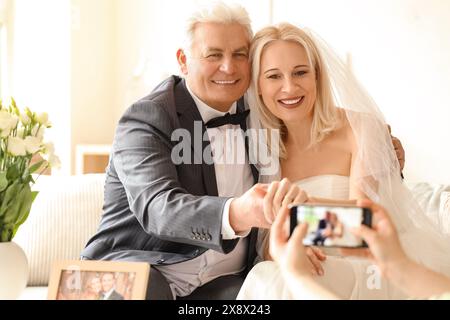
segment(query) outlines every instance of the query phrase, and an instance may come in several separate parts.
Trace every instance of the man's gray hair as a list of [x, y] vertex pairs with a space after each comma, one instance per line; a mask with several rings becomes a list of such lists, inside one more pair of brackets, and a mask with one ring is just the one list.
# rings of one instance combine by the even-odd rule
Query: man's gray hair
[[251, 26], [251, 20], [247, 11], [244, 7], [238, 4], [228, 4], [221, 1], [215, 1], [206, 5], [202, 6], [190, 15], [186, 22], [186, 39], [184, 47], [184, 51], [190, 51], [193, 43], [196, 24], [201, 23], [217, 23], [226, 24], [237, 23], [244, 27], [248, 34], [249, 42], [253, 39], [253, 32]]

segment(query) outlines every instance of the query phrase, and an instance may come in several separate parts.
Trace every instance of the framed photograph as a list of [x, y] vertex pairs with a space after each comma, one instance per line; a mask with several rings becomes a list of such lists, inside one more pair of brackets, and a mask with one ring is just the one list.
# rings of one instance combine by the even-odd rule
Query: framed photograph
[[136, 262], [94, 261], [82, 260], [84, 261], [61, 261], [54, 264], [51, 272], [48, 291], [48, 300], [145, 300], [150, 269], [150, 265], [146, 263]]

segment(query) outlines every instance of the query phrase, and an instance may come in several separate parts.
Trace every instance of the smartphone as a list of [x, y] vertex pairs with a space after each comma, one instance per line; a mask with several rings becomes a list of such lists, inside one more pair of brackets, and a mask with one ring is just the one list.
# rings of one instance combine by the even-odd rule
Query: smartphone
[[293, 206], [290, 210], [290, 235], [297, 225], [304, 222], [308, 223], [308, 231], [302, 243], [306, 246], [341, 247], [352, 248], [367, 247], [367, 244], [360, 238], [351, 233], [350, 229], [358, 226], [362, 224], [371, 227], [372, 221], [372, 213], [370, 208], [363, 208], [355, 206], [339, 206], [317, 204], [313, 205], [305, 205]]

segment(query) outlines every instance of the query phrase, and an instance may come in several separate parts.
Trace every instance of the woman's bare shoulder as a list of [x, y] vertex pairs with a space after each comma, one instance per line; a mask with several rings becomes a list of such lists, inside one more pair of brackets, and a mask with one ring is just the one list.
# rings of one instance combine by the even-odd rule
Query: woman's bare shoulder
[[350, 122], [348, 118], [348, 112], [352, 113], [351, 116], [354, 116], [353, 112], [344, 109], [339, 107], [337, 107], [337, 126], [336, 130], [339, 135], [343, 139], [350, 145], [352, 149], [355, 143], [354, 131], [353, 130]]

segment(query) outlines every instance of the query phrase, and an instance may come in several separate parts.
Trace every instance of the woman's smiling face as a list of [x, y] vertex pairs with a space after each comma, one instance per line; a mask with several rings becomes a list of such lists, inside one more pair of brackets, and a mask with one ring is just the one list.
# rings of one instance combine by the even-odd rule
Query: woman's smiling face
[[281, 120], [286, 123], [294, 122], [312, 115], [317, 93], [316, 82], [316, 77], [314, 67], [310, 64], [306, 50], [298, 43], [290, 41], [281, 40], [277, 40], [268, 44], [264, 49], [261, 56], [259, 80], [258, 78], [259, 93], [265, 105], [271, 113]]

